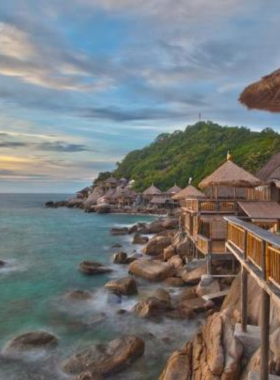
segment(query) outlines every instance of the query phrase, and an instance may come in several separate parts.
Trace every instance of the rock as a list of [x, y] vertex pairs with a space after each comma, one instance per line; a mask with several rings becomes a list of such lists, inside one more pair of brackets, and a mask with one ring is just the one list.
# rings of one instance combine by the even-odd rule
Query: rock
[[162, 373], [159, 378], [159, 380], [191, 380], [192, 376], [192, 345], [189, 341], [183, 348], [183, 349], [175, 351], [169, 358], [165, 367]]
[[152, 222], [152, 223], [145, 225], [139, 226], [138, 231], [139, 233], [146, 234], [153, 234], [158, 233], [164, 230], [164, 229], [161, 222]]
[[184, 289], [180, 292], [180, 293], [175, 299], [178, 304], [185, 301], [192, 299], [197, 298], [196, 289], [195, 287], [191, 287], [190, 289], [189, 287]]
[[222, 311], [224, 312], [214, 314], [207, 318], [206, 324], [196, 336], [193, 341], [193, 361], [192, 366], [194, 379], [223, 379], [234, 380], [240, 378], [240, 369], [243, 347], [239, 340], [234, 337], [234, 327], [231, 323], [229, 315], [227, 311]]
[[133, 225], [133, 226], [129, 228], [129, 234], [133, 234], [133, 233], [137, 232], [138, 228], [138, 226], [137, 225]]
[[122, 245], [117, 243], [115, 244], [114, 244], [110, 247], [115, 248], [121, 248], [122, 246]]
[[165, 229], [177, 229], [179, 226], [179, 220], [178, 218], [174, 219], [175, 218], [169, 218], [165, 220], [162, 223], [162, 227]]
[[129, 229], [125, 227], [121, 228], [112, 228], [110, 232], [113, 235], [125, 235], [129, 233]]
[[77, 301], [82, 301], [92, 299], [92, 294], [86, 291], [80, 290], [74, 290], [76, 291], [69, 292], [66, 296], [67, 299], [69, 299]]
[[173, 245], [170, 245], [164, 249], [163, 254], [164, 261], [167, 261], [172, 257], [176, 255], [176, 251]]
[[162, 288], [158, 288], [153, 294], [154, 295], [152, 296], [156, 298], [163, 303], [165, 303], [167, 308], [171, 308], [172, 307], [171, 302], [171, 297], [168, 291]]
[[104, 380], [104, 378], [102, 374], [94, 373], [88, 372], [90, 371], [86, 371], [80, 374], [80, 375], [75, 377], [74, 380]]
[[148, 238], [143, 236], [140, 234], [135, 234], [133, 239], [132, 244], [138, 244], [140, 245], [148, 243], [149, 239]]
[[215, 279], [211, 276], [207, 275], [203, 275], [200, 282], [197, 287], [196, 292], [199, 297], [201, 297], [208, 294], [215, 293], [220, 291], [220, 286], [218, 280]]
[[78, 208], [82, 206], [84, 202], [82, 199], [78, 198], [72, 198], [68, 200], [67, 207], [72, 208]]
[[141, 318], [148, 318], [159, 317], [163, 316], [165, 312], [172, 310], [171, 306], [167, 303], [158, 299], [155, 297], [149, 297], [145, 299], [140, 301], [133, 307], [132, 311], [136, 314]]
[[174, 310], [168, 313], [166, 316], [171, 319], [188, 320], [192, 319], [196, 316], [195, 315], [194, 311], [190, 308], [186, 306], [185, 307], [181, 307]]
[[2, 267], [6, 264], [5, 261], [4, 261], [0, 259], [0, 267]]
[[84, 261], [79, 264], [79, 268], [81, 272], [87, 275], [93, 275], [104, 274], [112, 272], [112, 269], [104, 266], [100, 263], [91, 261]]
[[196, 297], [198, 298], [194, 298], [187, 300], [183, 301], [177, 304], [176, 308], [179, 309], [186, 309], [191, 310], [196, 313], [204, 312], [214, 307], [214, 304], [211, 302], [203, 300], [205, 299], [200, 298]]
[[93, 374], [97, 373], [106, 376], [117, 373], [125, 369], [133, 363], [137, 359], [143, 355], [145, 350], [145, 343], [141, 338], [134, 336], [125, 336], [114, 340], [107, 344], [102, 344], [91, 347], [73, 356], [64, 362], [62, 366], [63, 371], [69, 374], [81, 374], [86, 371], [87, 371]]
[[176, 269], [179, 268], [183, 267], [184, 265], [184, 264], [180, 256], [178, 255], [174, 255], [176, 256], [171, 257], [168, 261], [169, 264], [174, 266]]
[[153, 256], [157, 256], [163, 253], [164, 249], [170, 245], [171, 243], [171, 239], [170, 237], [160, 236], [155, 236], [149, 241], [143, 249], [142, 252], [147, 255]]
[[207, 269], [205, 264], [202, 265], [191, 271], [184, 274], [183, 274], [182, 278], [185, 283], [189, 285], [197, 285], [200, 281], [202, 276], [206, 274], [207, 273]]
[[117, 252], [119, 253], [115, 253], [113, 258], [113, 262], [116, 264], [127, 264], [127, 260], [128, 256], [125, 252]]
[[126, 277], [121, 279], [116, 280], [112, 280], [105, 284], [105, 288], [109, 290], [111, 292], [118, 295], [124, 295], [128, 296], [137, 294], [138, 293], [136, 281], [132, 278], [130, 277]]
[[110, 293], [110, 291], [107, 295], [107, 303], [111, 305], [118, 305], [122, 303], [122, 296], [114, 293]]
[[52, 208], [56, 208], [57, 207], [55, 202], [51, 201], [49, 201], [45, 203], [45, 207]]
[[100, 214], [109, 213], [111, 212], [111, 206], [108, 204], [107, 204], [103, 203], [105, 204], [100, 204], [95, 207], [95, 211]]
[[49, 333], [42, 331], [36, 331], [32, 332], [29, 332], [18, 336], [9, 341], [6, 346], [4, 350], [5, 353], [8, 354], [14, 351], [25, 351], [37, 349], [50, 348], [54, 347], [58, 344], [58, 339], [53, 335]]
[[172, 287], [182, 287], [186, 285], [184, 281], [180, 278], [174, 277], [170, 277], [166, 279], [165, 282], [166, 285]]
[[172, 276], [173, 275], [175, 270], [174, 267], [166, 263], [164, 263], [148, 260], [143, 259], [138, 259], [131, 263], [129, 267], [129, 273], [148, 280], [157, 282], [158, 281], [162, 281], [167, 278]]

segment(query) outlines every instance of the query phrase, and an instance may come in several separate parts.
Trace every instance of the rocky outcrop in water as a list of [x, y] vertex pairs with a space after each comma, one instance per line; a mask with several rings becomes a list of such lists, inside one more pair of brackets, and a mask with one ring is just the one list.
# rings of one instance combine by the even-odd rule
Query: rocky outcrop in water
[[141, 259], [139, 259], [130, 264], [129, 269], [129, 273], [147, 280], [158, 282], [170, 277], [174, 274], [175, 270], [173, 266], [166, 263], [156, 261]]
[[160, 376], [159, 380], [192, 380], [192, 344], [189, 342], [180, 350], [175, 351], [169, 358], [165, 367], [161, 375]]
[[29, 332], [18, 336], [14, 338], [6, 344], [4, 351], [5, 355], [6, 354], [12, 353], [16, 351], [19, 352], [23, 352], [36, 349], [49, 348], [54, 347], [58, 344], [58, 339], [53, 335], [44, 331], [35, 331], [33, 332]]
[[116, 280], [112, 280], [105, 284], [105, 288], [111, 292], [118, 295], [122, 295], [129, 296], [134, 295], [138, 293], [136, 281], [132, 278], [130, 277], [126, 277]]
[[125, 336], [114, 340], [107, 344], [103, 344], [92, 346], [76, 354], [64, 362], [62, 366], [63, 371], [69, 374], [85, 376], [84, 372], [87, 372], [93, 375], [96, 374], [100, 374], [106, 376], [114, 374], [119, 372], [130, 366], [133, 362], [144, 354], [145, 346], [144, 340], [136, 336]]
[[113, 235], [124, 235], [129, 234], [129, 229], [125, 227], [121, 228], [117, 228], [115, 227], [111, 229], [110, 233]]
[[150, 239], [146, 237], [141, 235], [142, 234], [136, 233], [133, 238], [132, 244], [136, 244], [140, 245], [147, 244], [149, 240]]
[[95, 275], [104, 274], [112, 272], [112, 269], [103, 265], [103, 264], [97, 262], [89, 261], [84, 261], [79, 264], [79, 269], [83, 274], [90, 275]]
[[87, 300], [92, 299], [92, 294], [90, 292], [82, 290], [74, 290], [76, 291], [72, 291], [67, 294], [66, 293], [66, 298], [70, 300], [79, 301], [83, 301]]
[[6, 262], [0, 259], [0, 268], [4, 266], [5, 266], [6, 263], [4, 263]]
[[171, 237], [165, 236], [155, 236], [149, 241], [143, 249], [142, 252], [147, 255], [152, 256], [157, 256], [162, 254], [165, 248], [169, 246], [171, 243]]

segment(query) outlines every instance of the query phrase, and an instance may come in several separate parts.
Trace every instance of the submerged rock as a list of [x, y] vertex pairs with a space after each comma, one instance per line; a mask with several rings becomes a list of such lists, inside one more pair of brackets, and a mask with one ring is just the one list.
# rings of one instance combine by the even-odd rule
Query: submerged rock
[[77, 374], [81, 375], [86, 371], [92, 374], [101, 374], [105, 376], [117, 373], [123, 370], [144, 354], [145, 348], [145, 344], [143, 340], [136, 336], [125, 336], [114, 340], [107, 344], [103, 344], [92, 346], [85, 350], [76, 354], [64, 362], [62, 366], [63, 371], [70, 374]]
[[66, 296], [67, 299], [74, 300], [82, 301], [92, 299], [92, 297], [91, 293], [88, 292], [83, 290], [77, 290], [69, 292]]
[[110, 232], [111, 232], [112, 235], [125, 235], [129, 233], [129, 229], [125, 227], [121, 228], [112, 228]]
[[112, 269], [108, 267], [106, 267], [102, 264], [97, 262], [89, 261], [84, 261], [79, 264], [79, 270], [83, 273], [89, 275], [93, 275], [104, 274], [112, 272]]
[[173, 276], [173, 275], [175, 271], [174, 267], [166, 263], [158, 262], [156, 262], [151, 260], [139, 259], [141, 260], [137, 260], [130, 264], [129, 269], [129, 273], [148, 280], [157, 282], [158, 281], [162, 281], [169, 277]]
[[0, 267], [2, 267], [6, 264], [5, 261], [4, 261], [0, 259]]
[[126, 277], [121, 279], [116, 280], [112, 280], [105, 284], [105, 288], [109, 290], [111, 292], [118, 295], [124, 295], [128, 296], [137, 294], [138, 293], [136, 281], [132, 278], [130, 277]]
[[30, 350], [46, 348], [54, 347], [58, 344], [58, 339], [53, 335], [49, 333], [42, 331], [35, 331], [33, 332], [29, 332], [18, 336], [9, 341], [6, 346], [4, 350], [5, 354], [15, 351], [26, 351]]

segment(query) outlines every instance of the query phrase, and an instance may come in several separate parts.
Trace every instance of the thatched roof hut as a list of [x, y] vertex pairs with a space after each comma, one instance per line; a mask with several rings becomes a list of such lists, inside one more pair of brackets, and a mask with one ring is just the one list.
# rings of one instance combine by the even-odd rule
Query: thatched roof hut
[[279, 69], [268, 75], [263, 77], [261, 80], [250, 85], [244, 89], [239, 98], [240, 102], [250, 109], [255, 109], [268, 111], [273, 112], [280, 112], [280, 69]]
[[146, 196], [151, 196], [159, 194], [163, 194], [162, 193], [160, 189], [153, 185], [155, 184], [152, 185], [143, 192], [143, 195]]
[[199, 183], [199, 188], [203, 189], [211, 187], [227, 186], [234, 187], [243, 187], [250, 188], [259, 186], [263, 185], [263, 181], [248, 172], [242, 168], [233, 163], [229, 158], [228, 160], [211, 174]]
[[188, 185], [188, 186], [176, 194], [172, 197], [173, 200], [178, 201], [186, 199], [192, 199], [205, 198], [205, 195], [200, 191], [198, 189], [191, 185]]
[[154, 196], [153, 196], [150, 202], [152, 204], [162, 205], [166, 204], [167, 201], [170, 201], [170, 197], [169, 197], [165, 195], [156, 195]]
[[279, 180], [280, 178], [280, 153], [276, 153], [278, 154], [273, 155], [269, 160], [256, 174], [257, 177], [266, 182], [269, 182], [273, 180]]
[[167, 194], [174, 195], [180, 192], [181, 190], [182, 192], [182, 188], [181, 188], [175, 184], [174, 186], [167, 190]]

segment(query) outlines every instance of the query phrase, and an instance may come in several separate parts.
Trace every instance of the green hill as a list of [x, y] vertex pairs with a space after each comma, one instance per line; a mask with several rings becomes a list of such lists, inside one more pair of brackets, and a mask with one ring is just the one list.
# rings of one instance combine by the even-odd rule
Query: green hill
[[[199, 122], [194, 125], [186, 127], [185, 131], [175, 131], [170, 134], [166, 133], [159, 135], [153, 143], [142, 149], [130, 152], [121, 162], [117, 164], [117, 168], [112, 174], [118, 178], [124, 177], [136, 180], [135, 189], [141, 191], [153, 183], [164, 190], [172, 186], [175, 182], [183, 188], [188, 182], [189, 177], [193, 178], [194, 184], [198, 184], [200, 180], [217, 168], [226, 158], [227, 150], [231, 152], [234, 162], [253, 173], [257, 171], [273, 154], [280, 151], [280, 135], [271, 129], [265, 129], [258, 133], [244, 127], [231, 127], [221, 126], [212, 122]], [[100, 173], [100, 178], [105, 177], [110, 173]]]

